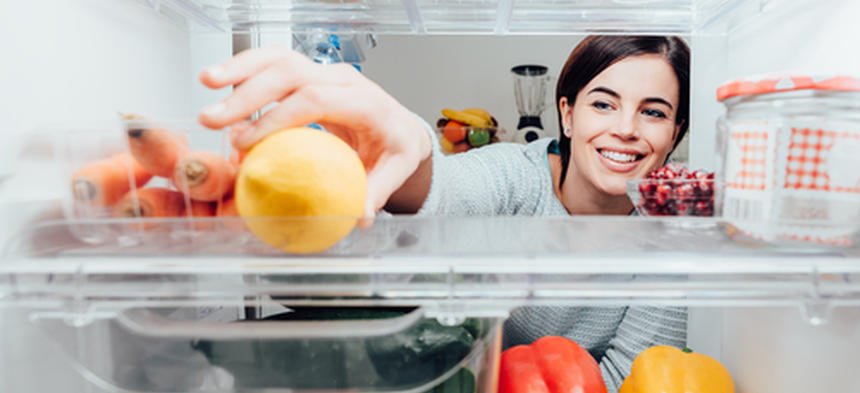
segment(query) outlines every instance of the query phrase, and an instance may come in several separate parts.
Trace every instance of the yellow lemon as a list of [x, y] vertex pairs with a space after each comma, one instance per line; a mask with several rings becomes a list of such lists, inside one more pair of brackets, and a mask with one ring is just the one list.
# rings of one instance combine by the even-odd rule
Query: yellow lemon
[[253, 147], [242, 162], [236, 184], [235, 198], [239, 214], [247, 219], [246, 224], [252, 232], [267, 244], [292, 253], [313, 253], [327, 249], [351, 232], [364, 210], [366, 194], [366, 171], [356, 152], [342, 140], [326, 132], [307, 128], [297, 128], [284, 130], [271, 134]]

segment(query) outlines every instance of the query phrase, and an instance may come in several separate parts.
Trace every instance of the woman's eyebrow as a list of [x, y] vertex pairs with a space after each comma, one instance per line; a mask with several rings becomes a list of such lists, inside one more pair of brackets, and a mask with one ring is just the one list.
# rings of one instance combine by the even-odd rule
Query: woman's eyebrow
[[600, 86], [599, 86], [590, 90], [588, 93], [589, 94], [596, 92], [602, 92], [616, 98], [620, 98], [620, 94], [619, 94], [613, 90], [606, 87]]
[[[590, 90], [588, 93], [589, 94], [597, 92], [601, 92], [609, 95], [616, 98], [620, 99], [620, 94], [609, 88], [601, 86], [599, 86]], [[674, 109], [673, 105], [672, 105], [666, 100], [662, 98], [658, 97], [649, 97], [642, 100], [643, 103], [657, 103], [667, 105], [670, 109]]]
[[669, 107], [670, 110], [674, 109], [672, 105], [666, 100], [662, 98], [658, 97], [649, 97], [642, 100], [643, 103], [656, 103], [663, 104]]

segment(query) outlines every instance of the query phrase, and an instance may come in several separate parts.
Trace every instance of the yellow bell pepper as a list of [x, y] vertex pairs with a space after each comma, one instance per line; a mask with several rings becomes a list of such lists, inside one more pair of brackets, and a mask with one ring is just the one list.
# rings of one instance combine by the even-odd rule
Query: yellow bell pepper
[[694, 353], [690, 349], [681, 350], [668, 346], [654, 346], [640, 353], [633, 362], [631, 373], [623, 382], [618, 393], [734, 393], [734, 385], [729, 373], [722, 364], [707, 355]]

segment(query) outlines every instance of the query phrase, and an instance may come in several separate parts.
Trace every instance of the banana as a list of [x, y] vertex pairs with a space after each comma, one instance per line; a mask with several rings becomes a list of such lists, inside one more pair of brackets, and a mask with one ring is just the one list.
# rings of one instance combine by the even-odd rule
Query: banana
[[477, 127], [487, 127], [491, 125], [490, 120], [486, 119], [481, 116], [470, 113], [464, 111], [460, 111], [448, 108], [442, 109], [442, 115], [447, 118], [456, 121], [472, 126]]
[[491, 123], [492, 123], [492, 118], [491, 114], [487, 111], [481, 108], [471, 108], [463, 110], [463, 112], [470, 113], [479, 116], [483, 118], [487, 121]]

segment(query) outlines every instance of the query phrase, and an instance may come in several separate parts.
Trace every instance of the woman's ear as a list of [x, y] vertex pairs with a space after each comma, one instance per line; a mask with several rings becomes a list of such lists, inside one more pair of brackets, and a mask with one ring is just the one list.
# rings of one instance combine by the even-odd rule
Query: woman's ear
[[672, 141], [673, 151], [674, 147], [678, 141], [678, 139], [681, 127], [685, 124], [683, 122], [676, 125], [673, 132]]
[[567, 97], [561, 97], [558, 104], [559, 108], [559, 112], [561, 115], [563, 129], [562, 131], [566, 137], [571, 137], [571, 132], [573, 113], [573, 107], [568, 101]]

